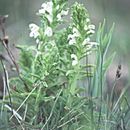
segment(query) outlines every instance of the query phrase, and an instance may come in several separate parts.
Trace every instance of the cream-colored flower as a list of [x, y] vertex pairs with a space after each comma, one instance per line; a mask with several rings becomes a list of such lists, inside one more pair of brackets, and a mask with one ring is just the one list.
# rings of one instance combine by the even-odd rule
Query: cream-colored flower
[[84, 30], [95, 30], [95, 25], [91, 24], [90, 25], [86, 25], [84, 26]]
[[87, 31], [87, 34], [94, 34], [96, 32], [94, 30], [91, 30]]
[[39, 13], [44, 14], [47, 12], [48, 13], [51, 15], [52, 15], [53, 5], [52, 1], [49, 2], [45, 3], [44, 3], [40, 6], [42, 7], [39, 11]]
[[96, 47], [100, 44], [96, 42], [88, 42], [87, 45], [87, 50], [90, 50], [94, 47]]
[[73, 34], [75, 37], [79, 37], [80, 35], [80, 34], [77, 28], [73, 27]]
[[39, 15], [43, 15], [47, 18], [50, 23], [52, 23], [53, 19], [53, 11], [52, 13], [53, 9], [53, 4], [50, 0], [50, 2], [44, 3], [42, 4], [41, 9], [39, 9], [38, 13]]
[[78, 64], [78, 59], [76, 55], [75, 54], [71, 54], [72, 64], [72, 66], [74, 66]]
[[85, 39], [84, 40], [82, 44], [84, 46], [89, 43], [87, 42], [90, 42], [90, 38], [89, 37]]
[[88, 29], [89, 29], [92, 30], [90, 29], [95, 30], [95, 25], [91, 24], [89, 26], [88, 24]]
[[41, 9], [39, 9], [38, 13], [41, 14], [45, 14], [46, 10], [43, 8]]
[[39, 39], [36, 39], [36, 43], [38, 44], [40, 42]]
[[51, 37], [53, 34], [52, 28], [48, 26], [45, 30], [45, 33], [44, 34], [49, 37]]
[[95, 31], [95, 25], [91, 24], [90, 25], [86, 25], [84, 26], [84, 30], [88, 31], [87, 32], [87, 34], [94, 34], [95, 33], [94, 29]]
[[88, 43], [94, 46], [98, 46], [100, 44], [96, 42], [91, 42], [89, 41]]
[[29, 35], [31, 37], [37, 38], [40, 34], [39, 33], [39, 28], [36, 24], [32, 23], [33, 24], [29, 24], [29, 27], [31, 31]]
[[68, 35], [69, 45], [72, 45], [76, 43], [76, 38], [80, 36], [80, 34], [78, 30], [74, 27], [72, 29], [73, 34], [70, 34]]
[[72, 45], [76, 43], [76, 39], [74, 35], [72, 34], [70, 34], [68, 35], [69, 45]]
[[63, 21], [62, 18], [63, 16], [68, 15], [68, 10], [62, 10], [57, 16], [57, 20], [59, 21]]

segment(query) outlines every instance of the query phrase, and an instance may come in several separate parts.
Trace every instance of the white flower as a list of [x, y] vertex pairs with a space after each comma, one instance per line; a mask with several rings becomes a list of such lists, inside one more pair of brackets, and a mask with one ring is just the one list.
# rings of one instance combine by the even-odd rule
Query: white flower
[[91, 24], [92, 25], [88, 25], [88, 27], [91, 31], [91, 29], [95, 30], [95, 25]]
[[77, 28], [74, 27], [73, 30], [73, 34], [75, 37], [79, 37], [80, 35], [80, 34]]
[[60, 21], [62, 21], [62, 17], [60, 12], [57, 16], [57, 20]]
[[69, 45], [72, 45], [76, 43], [76, 38], [80, 36], [80, 34], [78, 30], [74, 27], [72, 30], [73, 32], [73, 34], [70, 34], [68, 35]]
[[53, 12], [52, 14], [53, 8], [53, 4], [50, 0], [50, 2], [44, 3], [41, 5], [41, 10], [40, 8], [38, 14], [42, 15], [46, 15], [45, 16], [48, 20], [51, 24], [52, 23], [53, 17]]
[[33, 24], [29, 24], [30, 31], [31, 30], [38, 30], [39, 28], [36, 24], [32, 23]]
[[84, 40], [82, 44], [84, 46], [89, 43], [87, 42], [90, 42], [90, 38], [89, 37], [85, 39]]
[[76, 43], [76, 39], [74, 35], [72, 34], [70, 34], [68, 35], [69, 45], [72, 45]]
[[94, 47], [98, 46], [100, 44], [96, 42], [88, 42], [87, 45], [87, 50], [90, 50]]
[[[43, 8], [39, 10], [40, 15], [41, 14], [45, 14], [47, 12], [51, 15], [52, 15], [53, 5], [52, 1], [51, 0], [50, 2], [44, 3], [40, 6]], [[40, 14], [40, 12], [41, 12], [41, 13]]]
[[75, 54], [71, 54], [72, 64], [72, 66], [74, 66], [78, 64], [78, 59], [76, 55]]
[[51, 37], [53, 34], [52, 28], [51, 27], [47, 27], [45, 30], [45, 35], [49, 37]]
[[36, 39], [36, 43], [38, 44], [40, 42], [39, 39]]
[[35, 23], [34, 25], [33, 23], [29, 25], [29, 27], [31, 31], [29, 36], [32, 37], [36, 38], [40, 35], [39, 32], [39, 28]]
[[63, 15], [68, 15], [68, 10], [62, 10], [61, 13]]
[[46, 10], [42, 8], [43, 9], [39, 9], [39, 14], [45, 14], [45, 12]]
[[86, 25], [84, 26], [84, 30], [95, 30], [95, 25], [91, 24], [90, 25]]
[[95, 31], [95, 25], [91, 24], [90, 25], [86, 25], [84, 26], [84, 30], [88, 31], [87, 32], [87, 34], [94, 34], [95, 33], [94, 29]]
[[47, 1], [46, 11], [50, 14], [52, 14], [53, 9], [53, 5], [52, 1], [48, 2]]
[[57, 16], [57, 20], [59, 21], [62, 21], [62, 17], [68, 14], [68, 10], [62, 10], [61, 13], [60, 12]]
[[94, 34], [96, 32], [94, 30], [91, 30], [87, 31], [87, 34]]

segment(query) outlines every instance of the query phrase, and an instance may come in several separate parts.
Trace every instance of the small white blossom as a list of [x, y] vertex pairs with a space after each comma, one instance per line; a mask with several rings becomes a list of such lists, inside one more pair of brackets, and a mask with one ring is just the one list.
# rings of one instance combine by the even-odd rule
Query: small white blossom
[[53, 8], [53, 2], [51, 1], [49, 2], [47, 2], [46, 11], [50, 14], [52, 14]]
[[29, 27], [31, 31], [29, 36], [32, 37], [36, 38], [40, 35], [39, 32], [39, 28], [35, 23], [34, 25], [33, 23], [29, 25]]
[[63, 15], [68, 15], [68, 12], [70, 11], [66, 10], [62, 10], [61, 13]]
[[62, 17], [60, 12], [57, 16], [57, 20], [60, 21], [62, 21]]
[[78, 64], [78, 59], [76, 55], [75, 54], [71, 54], [72, 64], [72, 66], [74, 66]]
[[45, 12], [46, 10], [42, 8], [43, 9], [39, 9], [38, 13], [41, 14], [45, 14]]
[[84, 40], [82, 44], [84, 46], [89, 43], [87, 42], [90, 42], [90, 38], [89, 37], [85, 39]]
[[76, 39], [74, 35], [72, 34], [70, 34], [68, 35], [69, 45], [72, 45], [76, 43]]
[[78, 29], [74, 27], [72, 30], [73, 32], [73, 34], [70, 34], [68, 35], [69, 45], [72, 45], [76, 43], [76, 38], [80, 36], [80, 34], [78, 30], [76, 30]]
[[94, 47], [98, 46], [100, 44], [96, 42], [88, 42], [87, 45], [87, 50], [90, 50]]
[[57, 20], [59, 21], [62, 21], [62, 17], [68, 14], [68, 10], [62, 10], [61, 13], [60, 12], [57, 16]]
[[50, 2], [44, 3], [42, 4], [41, 9], [40, 8], [38, 14], [41, 15], [45, 15], [45, 16], [48, 20], [51, 24], [52, 23], [53, 17], [53, 12], [52, 14], [53, 8], [53, 4], [50, 0]]
[[91, 24], [92, 25], [88, 25], [88, 27], [91, 31], [92, 28], [94, 30], [95, 29], [95, 25]]
[[40, 42], [39, 39], [36, 39], [36, 43], [38, 44]]
[[47, 27], [45, 30], [45, 35], [49, 37], [51, 37], [53, 34], [52, 28], [51, 27]]
[[86, 25], [84, 26], [84, 30], [88, 31], [87, 32], [87, 34], [94, 34], [95, 33], [94, 29], [95, 31], [95, 25], [91, 24], [90, 25]]
[[94, 34], [96, 32], [94, 30], [91, 30], [87, 31], [87, 34]]
[[78, 30], [74, 27], [72, 30], [73, 32], [73, 34], [70, 34], [68, 35], [69, 45], [72, 45], [76, 43], [76, 38], [80, 36], [80, 34]]
[[[41, 5], [42, 9], [43, 10], [38, 13], [42, 12], [42, 14], [45, 14], [47, 12], [51, 15], [52, 15], [53, 5], [52, 1], [46, 3], [44, 3]], [[40, 8], [40, 10], [41, 10], [41, 9]]]
[[73, 34], [75, 37], [79, 37], [80, 35], [79, 31], [77, 30], [78, 29], [74, 27], [73, 30]]

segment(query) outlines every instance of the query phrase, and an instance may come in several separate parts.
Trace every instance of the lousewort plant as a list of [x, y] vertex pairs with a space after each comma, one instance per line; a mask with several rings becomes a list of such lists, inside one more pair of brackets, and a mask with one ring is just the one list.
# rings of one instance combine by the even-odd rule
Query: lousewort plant
[[[39, 18], [40, 16], [40, 25], [31, 22], [29, 25], [30, 32], [29, 37], [33, 38], [35, 43], [34, 45], [20, 45], [16, 47], [20, 49], [19, 72], [18, 76], [10, 79], [10, 91], [12, 106], [8, 105], [8, 95], [3, 98], [1, 110], [1, 119], [3, 118], [4, 122], [0, 125], [0, 129], [4, 130], [4, 129], [8, 130], [12, 129], [23, 130], [27, 129], [30, 130], [118, 130], [127, 128], [129, 123], [126, 117], [129, 106], [126, 99], [124, 101], [123, 94], [119, 97], [118, 101], [114, 102], [111, 95], [106, 95], [105, 99], [103, 94], [105, 89], [105, 74], [114, 57], [115, 53], [110, 56], [107, 60], [105, 59], [108, 48], [110, 44], [113, 28], [113, 26], [109, 33], [105, 33], [105, 22], [98, 27], [97, 38], [95, 41], [90, 40], [95, 32], [95, 25], [91, 21], [88, 12], [84, 6], [76, 2], [70, 9], [67, 5], [68, 0], [52, 0], [42, 4], [40, 9], [36, 13]], [[90, 56], [94, 61], [92, 65], [90, 61], [89, 63]], [[85, 85], [82, 85], [84, 81]]]

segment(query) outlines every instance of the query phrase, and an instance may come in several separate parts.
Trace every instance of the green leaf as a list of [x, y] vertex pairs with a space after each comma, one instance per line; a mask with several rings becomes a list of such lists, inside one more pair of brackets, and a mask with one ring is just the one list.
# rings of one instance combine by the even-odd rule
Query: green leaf
[[108, 58], [103, 65], [103, 76], [110, 65], [113, 61], [115, 57], [116, 53], [115, 51], [111, 56], [108, 57]]

